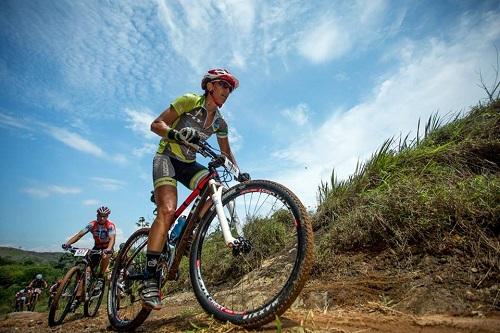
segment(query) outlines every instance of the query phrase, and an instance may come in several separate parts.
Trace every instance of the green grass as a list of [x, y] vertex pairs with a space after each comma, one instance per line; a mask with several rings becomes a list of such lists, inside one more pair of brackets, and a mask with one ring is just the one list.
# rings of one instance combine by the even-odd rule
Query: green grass
[[395, 253], [403, 254], [415, 250], [436, 253], [448, 243], [458, 239], [465, 240], [459, 244], [447, 244], [460, 247], [467, 254], [477, 259], [481, 265], [499, 270], [500, 245], [497, 238], [500, 231], [500, 101], [496, 100], [487, 105], [475, 107], [465, 116], [456, 116], [446, 123], [434, 115], [426, 123], [424, 134], [411, 141], [407, 137], [402, 140], [388, 139], [376, 153], [364, 164], [358, 164], [355, 173], [346, 180], [338, 181], [333, 171], [330, 183], [321, 183], [318, 189], [319, 206], [313, 221], [315, 230], [320, 230], [317, 249], [317, 271], [324, 273], [334, 270], [334, 254], [344, 251], [378, 251], [389, 248]]

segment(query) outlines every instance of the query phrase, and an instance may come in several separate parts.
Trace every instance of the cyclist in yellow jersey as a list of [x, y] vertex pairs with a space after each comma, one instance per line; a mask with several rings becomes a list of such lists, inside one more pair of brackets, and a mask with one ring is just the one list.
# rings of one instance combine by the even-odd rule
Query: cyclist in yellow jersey
[[[168, 108], [155, 119], [151, 125], [151, 130], [161, 137], [160, 143], [156, 154], [153, 160], [154, 195], [157, 206], [157, 215], [151, 227], [149, 234], [147, 247], [146, 270], [147, 278], [144, 282], [142, 293], [143, 306], [154, 309], [160, 309], [161, 305], [157, 274], [157, 263], [169, 230], [174, 221], [174, 216], [177, 204], [177, 180], [190, 189], [194, 189], [202, 178], [208, 174], [207, 168], [196, 162], [196, 152], [178, 142], [191, 143], [201, 137], [206, 138], [215, 133], [217, 137], [218, 144], [223, 154], [236, 164], [228, 139], [228, 126], [219, 111], [233, 90], [237, 88], [239, 84], [238, 80], [228, 71], [224, 69], [211, 69], [204, 76], [201, 82], [201, 86], [204, 91], [204, 95], [186, 94], [173, 101]], [[237, 180], [244, 181], [251, 177], [246, 173], [241, 173]]]

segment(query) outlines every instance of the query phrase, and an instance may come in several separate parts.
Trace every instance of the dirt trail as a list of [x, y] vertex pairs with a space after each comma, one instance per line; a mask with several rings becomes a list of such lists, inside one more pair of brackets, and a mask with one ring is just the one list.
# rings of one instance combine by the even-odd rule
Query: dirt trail
[[[295, 308], [286, 312], [280, 321], [282, 332], [340, 332], [345, 333], [366, 332], [445, 333], [479, 332], [489, 333], [500, 332], [500, 313], [463, 317], [447, 315], [429, 315], [417, 316], [394, 310], [377, 303], [367, 303], [356, 308], [341, 308], [330, 310], [308, 310]], [[205, 314], [191, 297], [178, 297], [174, 299], [166, 299], [166, 304], [162, 310], [153, 313], [136, 332], [184, 332], [189, 331], [200, 332], [248, 332], [247, 330], [228, 324], [222, 324], [213, 320]], [[0, 332], [34, 332], [38, 333], [47, 332], [109, 332], [110, 330], [104, 305], [96, 318], [84, 318], [77, 316], [68, 318], [62, 325], [52, 329], [47, 326], [47, 313], [22, 312], [9, 314], [6, 319], [0, 321]], [[274, 322], [262, 328], [259, 332], [276, 332], [278, 323]]]

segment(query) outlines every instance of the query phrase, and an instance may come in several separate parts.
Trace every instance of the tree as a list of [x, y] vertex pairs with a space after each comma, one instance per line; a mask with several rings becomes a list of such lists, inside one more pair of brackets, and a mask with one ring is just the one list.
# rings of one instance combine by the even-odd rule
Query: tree
[[138, 221], [137, 223], [136, 221], [136, 225], [138, 228], [149, 227], [150, 225], [150, 223], [146, 221], [144, 217], [140, 217]]

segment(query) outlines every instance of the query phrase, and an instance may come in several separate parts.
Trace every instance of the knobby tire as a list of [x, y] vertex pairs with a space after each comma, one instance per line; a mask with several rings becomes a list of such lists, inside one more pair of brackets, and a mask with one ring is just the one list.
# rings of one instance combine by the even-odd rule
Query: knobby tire
[[105, 289], [105, 282], [103, 281], [100, 291], [100, 295], [96, 298], [91, 298], [95, 296], [93, 295], [94, 291], [95, 285], [97, 283], [98, 279], [94, 277], [87, 287], [87, 291], [89, 295], [84, 304], [84, 312], [85, 316], [92, 317], [96, 315], [98, 311], [104, 295]]
[[[52, 302], [49, 312], [48, 318], [49, 326], [53, 327], [62, 323], [70, 309], [71, 304], [75, 298], [76, 294], [76, 289], [70, 290], [71, 296], [65, 306], [59, 318], [55, 318], [59, 305], [61, 298], [70, 284], [74, 276], [76, 277], [76, 283], [77, 281], [80, 274], [80, 268], [75, 266], [70, 269], [66, 274], [63, 279], [60, 285]], [[78, 288], [78, 283], [75, 284], [75, 288]]]
[[[255, 236], [249, 236], [249, 240], [254, 246], [250, 253], [241, 255], [237, 258], [231, 258], [230, 250], [224, 245], [217, 215], [213, 207], [206, 213], [199, 227], [192, 244], [190, 256], [190, 277], [194, 292], [204, 310], [219, 320], [248, 328], [256, 328], [274, 320], [288, 309], [301, 291], [309, 275], [313, 262], [313, 233], [310, 218], [305, 208], [298, 198], [287, 188], [277, 183], [263, 180], [255, 180], [239, 184], [225, 191], [222, 197], [222, 203], [227, 214], [230, 201], [245, 213], [237, 216], [245, 219], [245, 239], [252, 230]], [[269, 295], [259, 296], [259, 288], [277, 289]], [[290, 270], [287, 280], [281, 283], [280, 270]], [[265, 244], [276, 244], [282, 241], [282, 247], [265, 249]], [[264, 206], [269, 206], [268, 216], [259, 216], [264, 210]], [[246, 211], [241, 207], [255, 204], [255, 208]], [[264, 283], [264, 287], [252, 286], [255, 281]], [[274, 238], [268, 234], [283, 235]], [[245, 285], [248, 285], [248, 291], [243, 291]], [[247, 255], [248, 263], [244, 265], [245, 261]], [[232, 227], [233, 237], [235, 232]]]
[[[118, 331], [132, 331], [143, 323], [151, 312], [151, 309], [143, 308], [136, 313], [133, 318], [121, 318], [119, 313], [120, 307], [120, 295], [118, 284], [120, 277], [121, 269], [124, 268], [128, 269], [135, 258], [128, 257], [129, 252], [136, 241], [145, 237], [146, 241], [149, 232], [149, 228], [143, 228], [134, 232], [129, 238], [119, 253], [114, 265], [108, 289], [108, 318], [112, 327]], [[144, 263], [135, 268], [140, 269], [144, 269]], [[136, 251], [136, 256], [140, 255], [142, 251]], [[146, 247], [145, 243], [142, 248], [145, 252]], [[124, 283], [127, 281], [121, 281]]]

